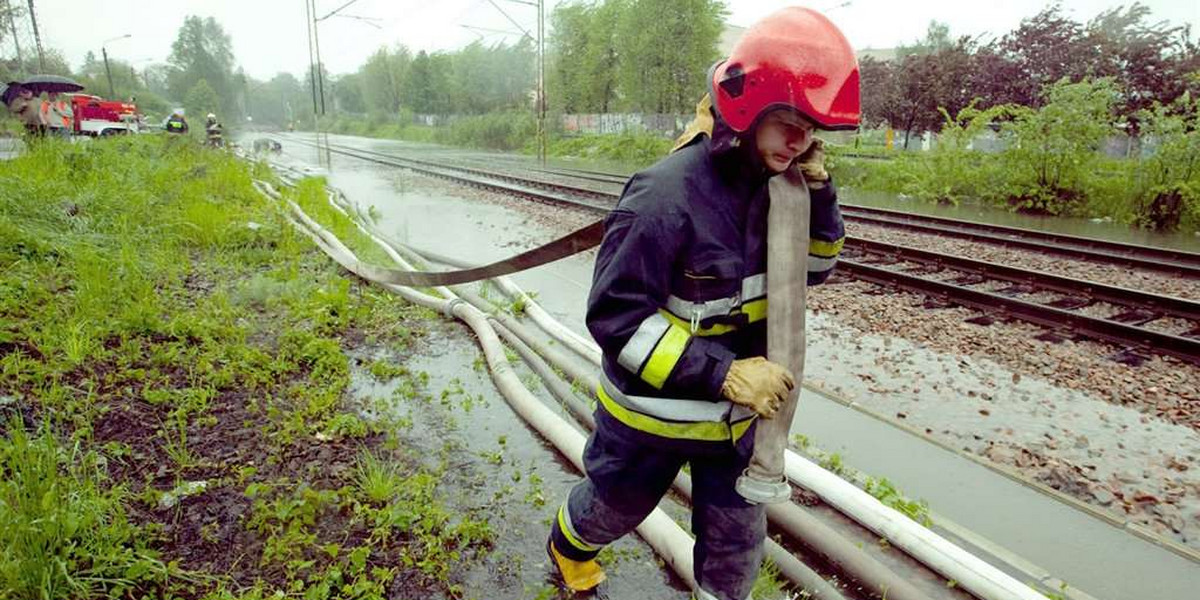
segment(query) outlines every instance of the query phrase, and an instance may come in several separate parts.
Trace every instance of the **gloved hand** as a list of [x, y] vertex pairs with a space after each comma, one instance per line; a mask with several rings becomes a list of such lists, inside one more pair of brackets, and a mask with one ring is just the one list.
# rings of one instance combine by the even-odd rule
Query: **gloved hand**
[[803, 175], [808, 186], [813, 189], [822, 189], [831, 178], [825, 168], [825, 153], [823, 140], [814, 137], [811, 144], [807, 150], [796, 158], [795, 163]]
[[765, 418], [772, 418], [795, 385], [794, 378], [786, 368], [763, 357], [753, 357], [733, 361], [721, 389], [721, 395], [735, 403], [749, 407]]

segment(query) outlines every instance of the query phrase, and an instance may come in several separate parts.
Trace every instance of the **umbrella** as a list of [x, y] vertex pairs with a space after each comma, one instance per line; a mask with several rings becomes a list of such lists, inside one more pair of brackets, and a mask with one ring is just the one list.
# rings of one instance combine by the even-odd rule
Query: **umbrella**
[[55, 75], [34, 75], [19, 83], [20, 86], [33, 92], [35, 95], [43, 93], [59, 93], [76, 92], [84, 89], [84, 86], [68, 78]]
[[4, 105], [8, 105], [17, 95], [21, 91], [22, 87], [19, 82], [11, 81], [6, 84], [0, 83], [0, 101], [2, 101]]

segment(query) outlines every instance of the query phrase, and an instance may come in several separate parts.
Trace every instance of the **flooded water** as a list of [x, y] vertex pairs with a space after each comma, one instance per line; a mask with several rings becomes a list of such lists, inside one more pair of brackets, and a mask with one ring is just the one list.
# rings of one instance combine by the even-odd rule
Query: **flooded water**
[[[1158, 233], [1104, 220], [1075, 217], [1051, 217], [1020, 214], [992, 207], [966, 204], [955, 206], [924, 202], [903, 195], [846, 188], [840, 188], [840, 199], [847, 203], [879, 208], [1064, 234], [1110, 240], [1119, 242], [1200, 252], [1200, 232]], [[461, 149], [427, 144], [423, 145], [391, 140], [369, 140], [347, 136], [330, 136], [334, 142], [357, 144], [378, 151], [394, 149], [462, 157], [504, 165], [538, 166], [538, 160], [530, 155]], [[625, 162], [592, 159], [548, 157], [546, 164], [550, 167], [590, 170], [627, 175], [637, 171], [641, 166]]]
[[1076, 217], [1050, 217], [1021, 214], [991, 207], [965, 204], [957, 206], [944, 205], [922, 201], [895, 194], [844, 188], [839, 188], [839, 200], [846, 203], [963, 220], [1115, 241], [1125, 243], [1200, 252], [1200, 232], [1157, 233], [1117, 223]]
[[[352, 392], [358, 397], [384, 400], [398, 418], [412, 424], [398, 434], [404, 446], [423, 456], [426, 463], [448, 465], [447, 474], [437, 489], [455, 508], [485, 517], [500, 543], [481, 561], [463, 561], [467, 571], [455, 573], [471, 597], [501, 600], [526, 600], [568, 597], [554, 593], [545, 546], [551, 518], [580, 475], [533, 431], [516, 418], [491, 381], [485, 365], [474, 367], [481, 352], [464, 324], [436, 323], [419, 355], [408, 357], [385, 357], [402, 361], [416, 376], [428, 375], [422, 394], [409, 394], [395, 381], [383, 384], [361, 369], [353, 374]], [[635, 536], [626, 536], [611, 546], [604, 556], [610, 597], [655, 600], [680, 600], [691, 597], [678, 579], [658, 565], [652, 549]], [[533, 382], [521, 366], [517, 366], [523, 380]], [[549, 399], [543, 388], [533, 387], [535, 394]]]
[[[1141, 478], [1148, 462], [1160, 463], [1164, 450], [1198, 457], [1200, 446], [1196, 432], [1147, 419], [1130, 410], [1029, 377], [1019, 378], [998, 364], [950, 355], [896, 339], [867, 336], [841, 322], [819, 315], [811, 319], [807, 375], [885, 415], [905, 413], [907, 421], [953, 447], [975, 450], [988, 441], [1004, 441], [1034, 447], [1085, 463], [1113, 476]], [[1096, 519], [1055, 502], [996, 473], [815, 393], [806, 393], [794, 431], [809, 436], [819, 447], [842, 453], [848, 463], [878, 477], [886, 477], [913, 496], [929, 500], [933, 509], [980, 533], [1086, 591], [1102, 598], [1136, 597], [1152, 588], [1159, 598], [1189, 598], [1200, 581], [1200, 568]], [[330, 179], [354, 201], [377, 208], [380, 228], [396, 239], [479, 263], [508, 256], [563, 234], [560, 226], [530, 218], [529, 212], [475, 199], [470, 193], [416, 183], [403, 171], [335, 155]], [[515, 279], [567, 325], [584, 334], [583, 309], [591, 275], [591, 254], [585, 254], [515, 275]], [[433, 377], [475, 377], [483, 387], [491, 384], [467, 367], [477, 354], [463, 352], [427, 368]], [[488, 429], [467, 442], [496, 449], [491, 429], [525, 429], [497, 413], [496, 418], [470, 421]], [[529, 542], [521, 560], [540, 561], [543, 530], [536, 523], [520, 534]], [[307, 146], [285, 143], [284, 161], [314, 165], [317, 151]], [[549, 452], [534, 438], [527, 442], [528, 460], [545, 462]], [[561, 494], [575, 475], [550, 471], [539, 475], [544, 481], [562, 480]], [[661, 590], [664, 574], [643, 578], [642, 585]], [[358, 140], [362, 148], [382, 148], [395, 143]], [[551, 513], [538, 510], [522, 515], [538, 523]], [[1162, 583], [1147, 588], [1142, 574]], [[500, 401], [492, 401], [492, 410], [509, 411]]]

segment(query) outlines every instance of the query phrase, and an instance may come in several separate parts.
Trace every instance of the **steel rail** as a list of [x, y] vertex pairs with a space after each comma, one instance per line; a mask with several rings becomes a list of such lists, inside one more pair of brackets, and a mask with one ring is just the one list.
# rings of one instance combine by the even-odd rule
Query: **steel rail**
[[1200, 254], [1171, 249], [1134, 245], [1104, 240], [1059, 234], [924, 215], [917, 216], [896, 211], [843, 204], [843, 216], [863, 223], [986, 242], [998, 245], [1031, 250], [1073, 258], [1103, 262], [1196, 278], [1200, 278]]
[[883, 242], [847, 235], [846, 246], [876, 254], [883, 254], [914, 262], [948, 267], [954, 270], [976, 274], [990, 279], [1003, 280], [1019, 285], [1027, 285], [1038, 290], [1057, 292], [1086, 300], [1088, 304], [1095, 302], [1104, 302], [1134, 308], [1144, 309], [1160, 315], [1176, 317], [1200, 323], [1200, 302], [1084, 280], [1014, 267], [997, 263], [938, 253], [902, 245]]
[[[1156, 331], [1121, 322], [1093, 317], [1068, 310], [1021, 300], [1001, 294], [983, 291], [870, 265], [843, 257], [838, 263], [844, 274], [876, 284], [929, 294], [942, 299], [948, 304], [957, 304], [989, 314], [999, 312], [1059, 332], [1067, 331], [1111, 343], [1124, 348], [1169, 355], [1194, 364], [1200, 364], [1200, 340]], [[368, 151], [361, 151], [338, 145], [336, 152], [359, 159], [412, 170], [501, 192], [557, 204], [565, 204], [605, 214], [611, 207], [508, 183], [522, 178], [510, 174], [490, 175], [494, 172], [482, 169], [448, 167], [425, 161]], [[981, 261], [962, 262], [968, 260], [872, 241], [868, 247], [879, 253], [906, 254], [913, 259], [939, 261], [948, 267], [953, 263], [968, 265], [962, 269], [976, 273], [993, 272], [997, 279], [1024, 278], [1044, 281], [1047, 290], [1073, 280], [1033, 271], [995, 265]], [[1184, 300], [1146, 294], [1153, 307], [1179, 312], [1182, 319], [1196, 312], [1195, 304]], [[1085, 282], [1098, 293], [1107, 293], [1115, 301], [1122, 295], [1127, 298], [1139, 293], [1132, 290]], [[848, 239], [847, 248], [854, 251], [861, 239]], [[473, 178], [455, 172], [473, 173]]]

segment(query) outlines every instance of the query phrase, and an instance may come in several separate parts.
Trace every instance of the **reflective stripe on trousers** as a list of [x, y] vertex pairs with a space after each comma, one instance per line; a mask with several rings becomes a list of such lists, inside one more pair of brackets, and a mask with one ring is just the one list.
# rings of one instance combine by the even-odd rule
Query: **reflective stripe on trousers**
[[585, 561], [594, 558], [602, 548], [634, 530], [659, 503], [684, 464], [690, 464], [693, 487], [692, 530], [696, 537], [694, 552], [694, 574], [700, 590], [697, 597], [721, 600], [744, 600], [749, 597], [763, 558], [766, 533], [765, 507], [748, 504], [734, 489], [735, 481], [748, 464], [749, 456], [728, 445], [725, 451], [700, 453], [672, 450], [632, 440], [618, 429], [621, 425], [597, 418], [597, 428], [588, 439], [583, 458], [587, 478], [572, 489], [553, 522], [550, 541], [560, 553], [573, 560]]

